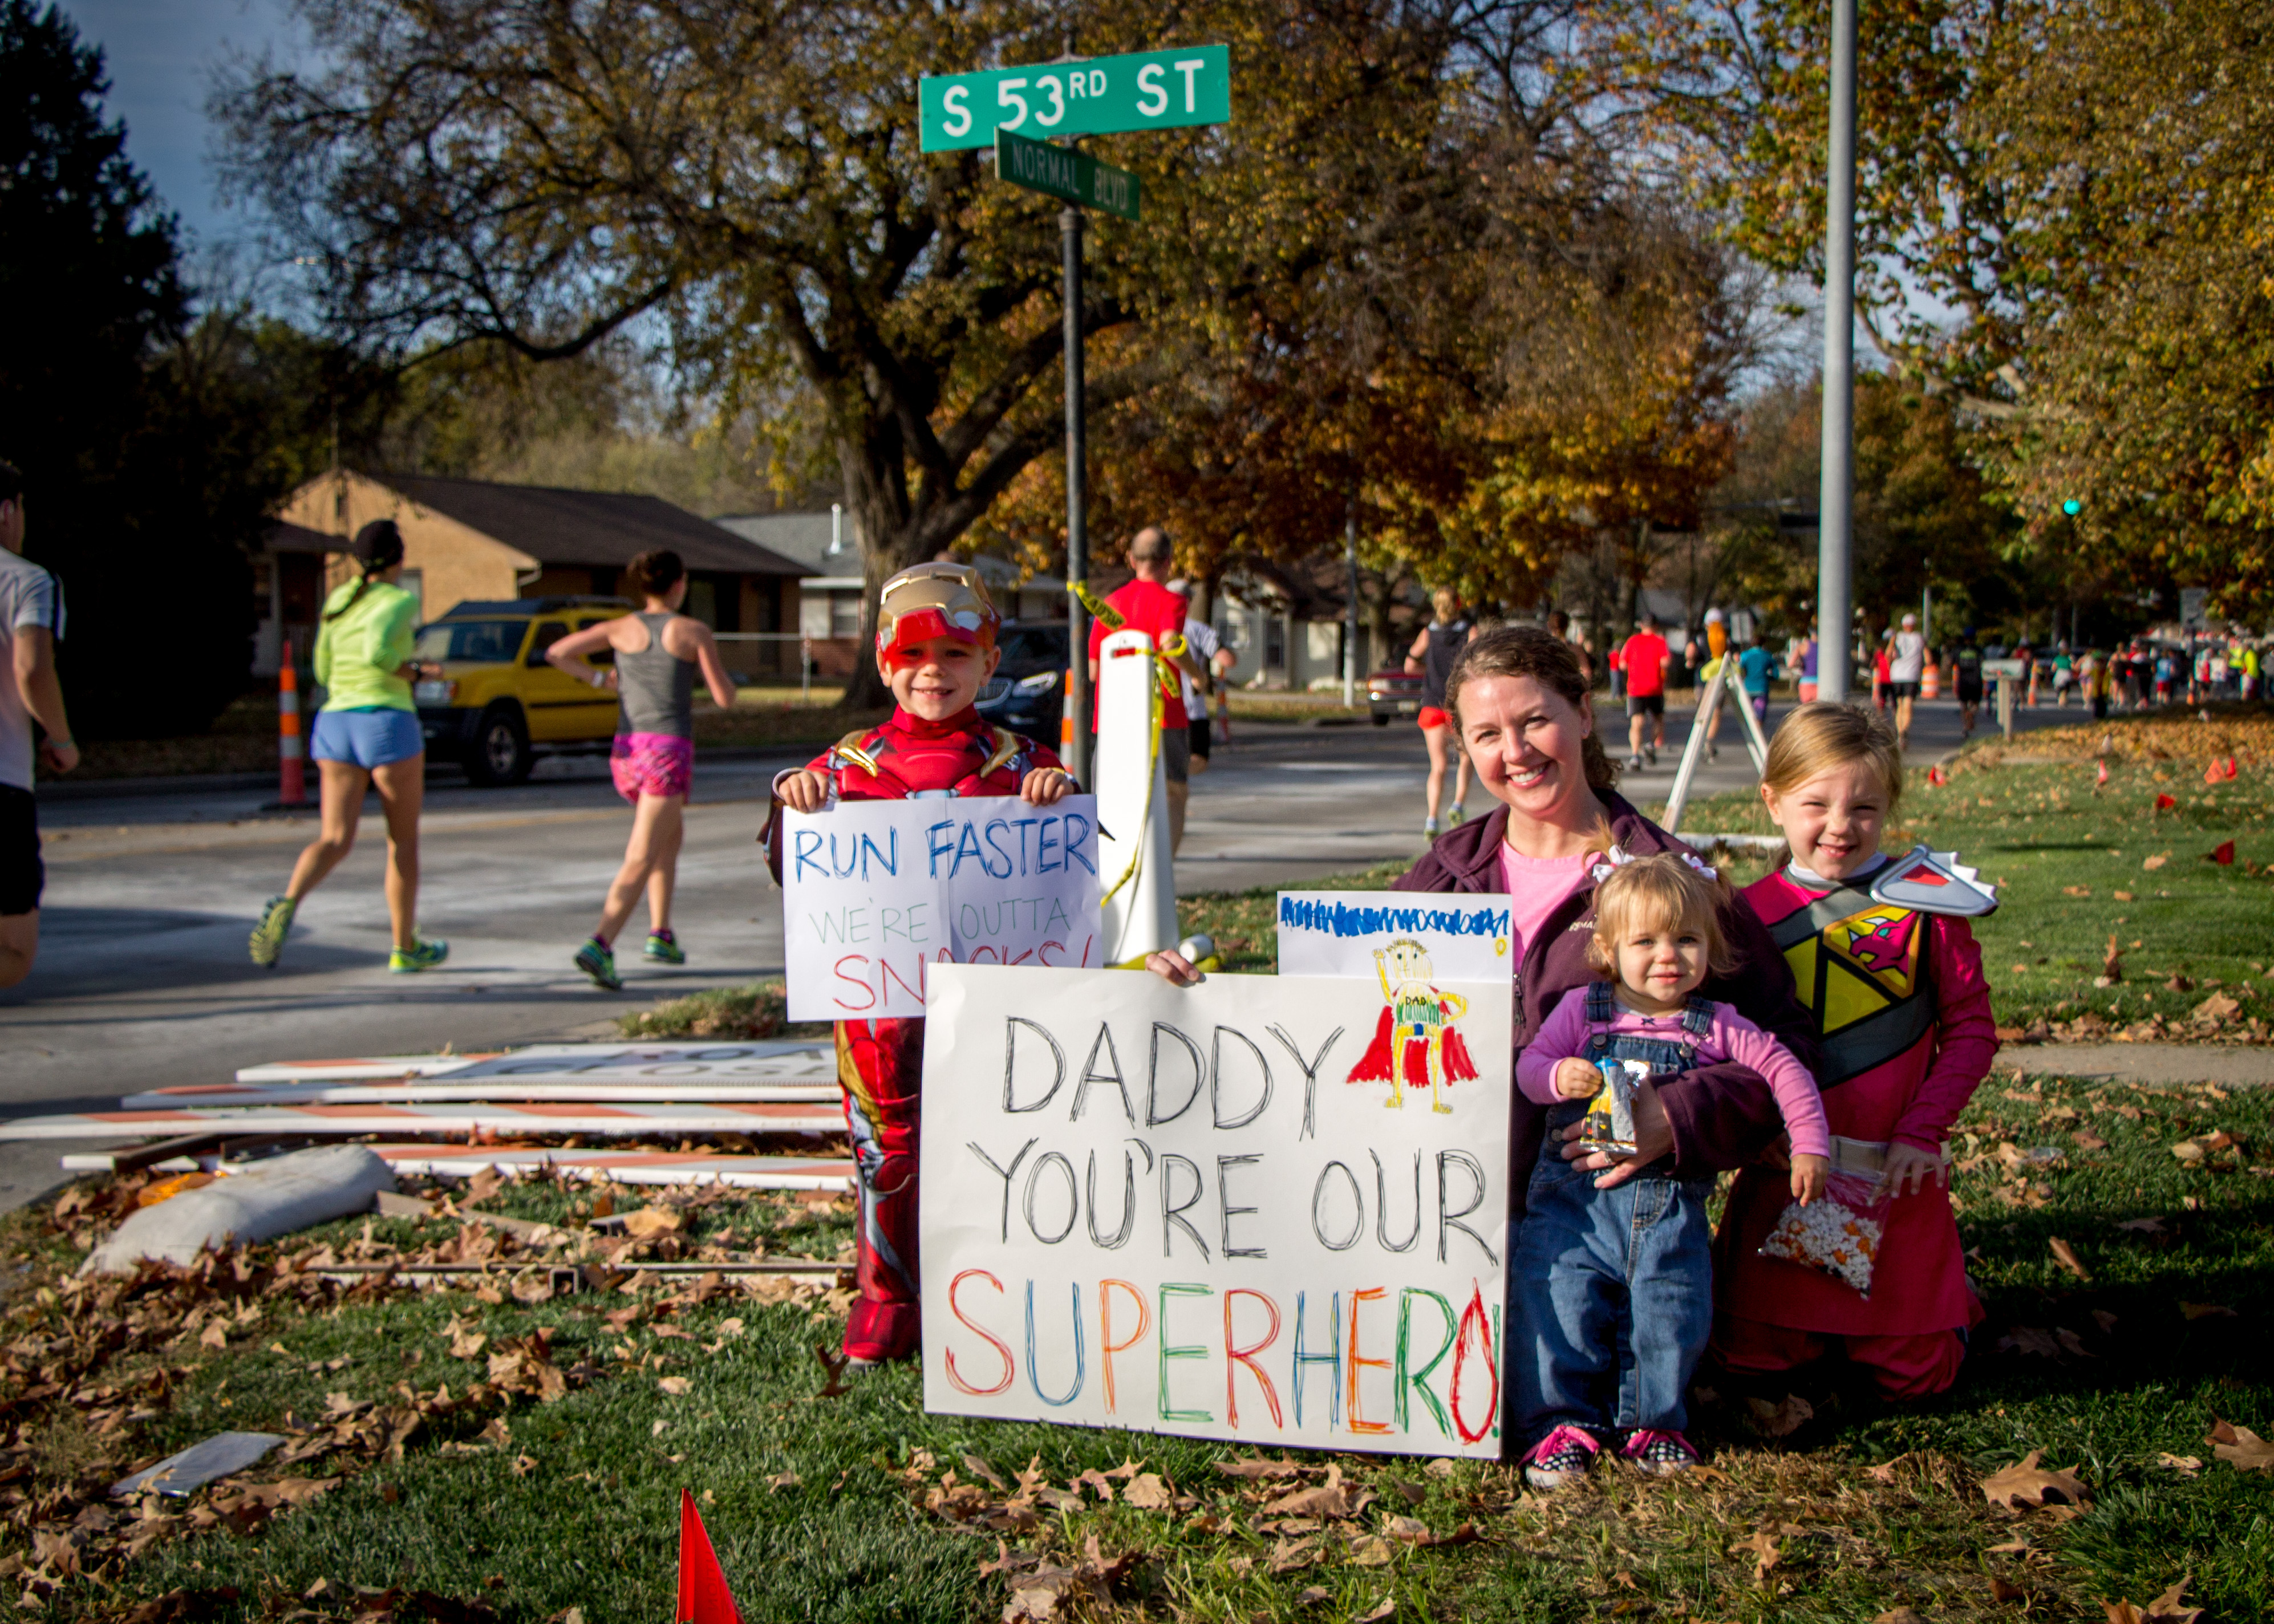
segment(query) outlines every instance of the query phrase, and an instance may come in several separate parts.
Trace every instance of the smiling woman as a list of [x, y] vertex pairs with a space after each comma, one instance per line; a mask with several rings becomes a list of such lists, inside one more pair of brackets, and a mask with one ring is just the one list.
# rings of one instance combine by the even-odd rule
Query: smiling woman
[[[1469, 642], [1448, 680], [1449, 700], [1480, 782], [1502, 807], [1443, 836], [1394, 887], [1416, 891], [1509, 894], [1517, 950], [1516, 1043], [1521, 1049], [1564, 994], [1593, 979], [1585, 954], [1593, 922], [1595, 887], [1588, 858], [1615, 845], [1633, 854], [1683, 849], [1615, 792], [1615, 770], [1601, 747], [1583, 668], [1572, 648], [1541, 628], [1508, 626]], [[1744, 1164], [1777, 1132], [1777, 1111], [1766, 1083], [1748, 1067], [1729, 1064], [1696, 1068], [1637, 1095], [1638, 1156], [1605, 1175], [1614, 1184], [1640, 1176], [1691, 1177]], [[1736, 968], [1706, 981], [1702, 995], [1728, 1004], [1810, 1062], [1817, 1052], [1813, 1029], [1772, 942], [1747, 909], [1724, 906], [1721, 919]], [[1526, 1166], [1540, 1153], [1544, 1112], [1519, 1098], [1513, 1101], [1513, 1165]], [[1575, 1144], [1562, 1150], [1581, 1169], [1610, 1168], [1607, 1157], [1583, 1156]]]

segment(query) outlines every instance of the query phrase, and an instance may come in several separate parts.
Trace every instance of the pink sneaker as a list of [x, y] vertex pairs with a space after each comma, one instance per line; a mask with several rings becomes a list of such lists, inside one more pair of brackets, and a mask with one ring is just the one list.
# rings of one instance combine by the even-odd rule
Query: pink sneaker
[[1578, 1426], [1567, 1424], [1557, 1426], [1538, 1442], [1523, 1458], [1525, 1480], [1531, 1486], [1545, 1490], [1557, 1489], [1585, 1476], [1601, 1447], [1592, 1435]]
[[1647, 1473], [1666, 1475], [1687, 1470], [1698, 1464], [1701, 1457], [1681, 1432], [1642, 1428], [1631, 1433], [1621, 1452], [1623, 1457]]

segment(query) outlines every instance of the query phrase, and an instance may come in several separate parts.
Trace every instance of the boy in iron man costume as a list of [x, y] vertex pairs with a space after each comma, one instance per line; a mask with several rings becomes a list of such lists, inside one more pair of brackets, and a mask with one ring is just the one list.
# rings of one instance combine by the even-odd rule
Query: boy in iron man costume
[[[775, 805], [809, 813], [854, 801], [1018, 795], [1037, 806], [1051, 804], [1079, 786], [1051, 750], [1021, 735], [992, 727], [979, 717], [973, 702], [1000, 659], [995, 643], [1000, 619], [976, 570], [962, 565], [929, 562], [901, 572], [884, 584], [877, 614], [877, 658], [898, 705], [881, 726], [849, 734], [805, 769], [780, 774], [774, 786]], [[917, 1173], [923, 1022], [921, 1019], [866, 1019], [838, 1021], [835, 1044], [857, 1179], [856, 1296], [842, 1347], [850, 1365], [862, 1368], [911, 1355], [920, 1340]], [[779, 841], [769, 840], [769, 861], [778, 882], [781, 874]]]

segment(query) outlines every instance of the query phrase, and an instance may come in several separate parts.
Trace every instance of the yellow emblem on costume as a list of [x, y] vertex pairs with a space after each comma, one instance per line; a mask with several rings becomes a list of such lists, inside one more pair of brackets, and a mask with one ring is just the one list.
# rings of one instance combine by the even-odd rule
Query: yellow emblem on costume
[[1916, 911], [1876, 904], [1828, 926], [1788, 948], [1786, 956], [1799, 993], [1817, 1012], [1820, 1031], [1829, 1034], [1871, 1017], [1912, 996], [1917, 987], [1918, 958], [1925, 935]]

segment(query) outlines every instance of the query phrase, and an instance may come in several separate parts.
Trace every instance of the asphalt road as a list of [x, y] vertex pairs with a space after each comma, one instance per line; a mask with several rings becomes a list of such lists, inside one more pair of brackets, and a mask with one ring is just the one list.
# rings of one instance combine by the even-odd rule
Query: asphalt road
[[[172, 1084], [226, 1080], [238, 1066], [267, 1060], [496, 1045], [615, 1033], [610, 1018], [666, 996], [782, 973], [782, 910], [754, 843], [772, 774], [787, 757], [698, 765], [674, 922], [691, 961], [679, 969], [642, 963], [631, 933], [622, 994], [599, 992], [568, 965], [621, 857], [629, 815], [606, 782], [605, 763], [560, 762], [519, 789], [482, 791], [436, 778], [422, 832], [421, 928], [451, 943], [448, 964], [420, 976], [388, 974], [382, 828], [373, 800], [358, 847], [305, 905], [279, 968], [262, 972], [247, 960], [245, 939], [264, 899], [281, 890], [313, 818], [259, 813], [259, 793], [145, 794], [42, 803], [49, 871], [40, 960], [26, 981], [0, 994], [0, 1116], [113, 1108], [121, 1094]], [[1178, 880], [1181, 893], [1294, 883], [1419, 853], [1426, 754], [1413, 727], [1238, 726], [1235, 744], [1195, 781]], [[56, 1156], [78, 1145], [0, 1143], [0, 1209], [56, 1184]], [[1639, 801], [1664, 797], [1690, 718], [1675, 713], [1659, 768], [1630, 776], [1624, 787]], [[1957, 742], [1955, 709], [1923, 705], [1913, 755], [1928, 760]], [[1720, 761], [1701, 775], [1701, 794], [1751, 781], [1728, 719]], [[2029, 722], [2075, 718], [2046, 711]]]

